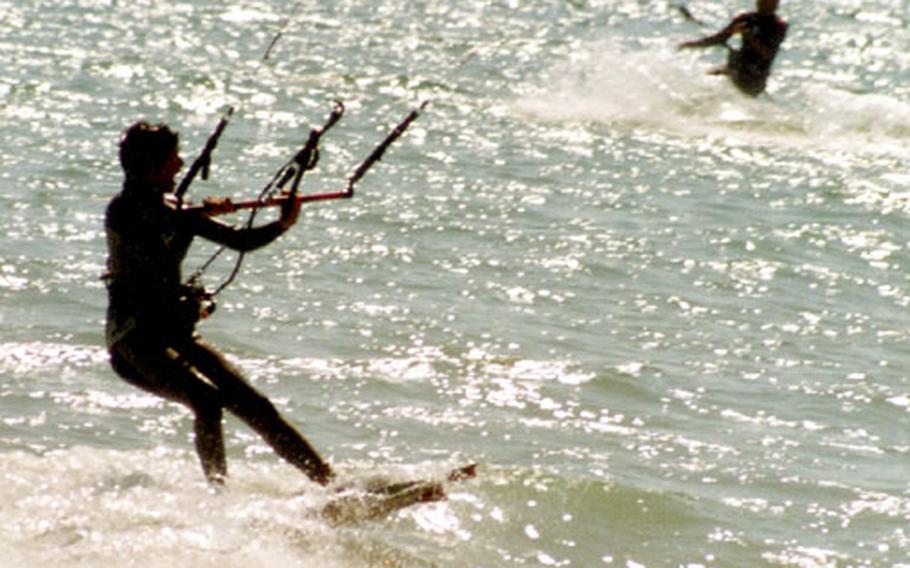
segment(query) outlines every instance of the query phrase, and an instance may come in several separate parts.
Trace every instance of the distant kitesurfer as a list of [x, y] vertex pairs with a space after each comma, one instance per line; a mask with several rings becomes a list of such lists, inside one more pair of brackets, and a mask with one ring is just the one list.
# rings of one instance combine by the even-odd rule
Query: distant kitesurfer
[[[726, 28], [715, 34], [701, 39], [680, 44], [679, 49], [696, 48], [723, 45], [729, 50], [727, 65], [709, 72], [716, 75], [727, 75], [738, 89], [747, 95], [756, 96], [764, 92], [774, 59], [787, 33], [788, 24], [775, 14], [779, 0], [757, 0], [757, 11], [737, 15]], [[734, 49], [726, 43], [735, 34], [741, 35], [742, 44], [740, 49]]]
[[[109, 252], [106, 279], [109, 296], [106, 330], [106, 340], [113, 369], [130, 384], [190, 408], [194, 415], [195, 446], [206, 478], [213, 483], [224, 483], [227, 467], [222, 422], [224, 408], [237, 416], [259, 434], [278, 454], [319, 484], [326, 484], [335, 477], [331, 467], [308, 442], [217, 350], [203, 341], [195, 330], [205, 299], [203, 291], [182, 283], [181, 265], [195, 235], [239, 251], [250, 251], [271, 243], [298, 221], [300, 201], [288, 198], [278, 220], [257, 227], [236, 228], [215, 220], [202, 210], [179, 210], [165, 198], [174, 195], [175, 177], [183, 163], [178, 154], [178, 135], [166, 126], [138, 122], [126, 130], [120, 142], [119, 158], [126, 177], [122, 190], [107, 206], [105, 225]], [[231, 211], [231, 203], [224, 202], [218, 212]]]

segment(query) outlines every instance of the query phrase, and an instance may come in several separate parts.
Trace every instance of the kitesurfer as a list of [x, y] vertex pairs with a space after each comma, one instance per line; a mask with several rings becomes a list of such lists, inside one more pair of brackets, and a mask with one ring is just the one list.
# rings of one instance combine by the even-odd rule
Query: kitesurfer
[[[121, 192], [108, 204], [105, 220], [108, 250], [106, 282], [109, 294], [106, 330], [106, 341], [113, 369], [128, 383], [190, 408], [194, 415], [195, 446], [206, 478], [214, 484], [223, 484], [227, 469], [222, 421], [225, 408], [249, 425], [282, 457], [319, 484], [326, 484], [335, 477], [331, 467], [299, 432], [218, 351], [199, 337], [195, 327], [205, 306], [205, 292], [182, 282], [181, 265], [196, 235], [243, 253], [268, 245], [297, 222], [301, 201], [289, 198], [282, 207], [280, 219], [257, 227], [237, 228], [213, 219], [207, 211], [178, 209], [168, 197], [173, 195], [176, 174], [184, 164], [178, 153], [178, 135], [167, 126], [138, 122], [125, 131], [119, 145], [119, 158], [126, 177]], [[220, 213], [231, 208], [230, 201], [216, 207]]]
[[[728, 58], [726, 66], [710, 71], [715, 75], [727, 75], [736, 87], [746, 95], [757, 96], [764, 92], [774, 59], [787, 33], [788, 24], [776, 15], [779, 0], [756, 0], [757, 8], [755, 12], [749, 12], [738, 15], [723, 29], [717, 33], [700, 39], [680, 44], [679, 49], [706, 47], [724, 45], [728, 50]], [[730, 46], [726, 42], [738, 33], [741, 37], [742, 43], [738, 50]]]

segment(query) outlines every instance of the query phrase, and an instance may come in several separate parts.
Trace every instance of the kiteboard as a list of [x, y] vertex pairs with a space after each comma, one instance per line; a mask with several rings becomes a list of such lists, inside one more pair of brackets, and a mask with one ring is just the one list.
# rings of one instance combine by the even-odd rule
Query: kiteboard
[[443, 480], [419, 480], [391, 483], [379, 481], [370, 483], [364, 488], [342, 488], [338, 490], [338, 495], [332, 498], [323, 508], [321, 512], [323, 518], [332, 526], [350, 525], [383, 518], [395, 512], [417, 504], [435, 502], [446, 499], [445, 484], [470, 479], [476, 477], [476, 463], [450, 470]]

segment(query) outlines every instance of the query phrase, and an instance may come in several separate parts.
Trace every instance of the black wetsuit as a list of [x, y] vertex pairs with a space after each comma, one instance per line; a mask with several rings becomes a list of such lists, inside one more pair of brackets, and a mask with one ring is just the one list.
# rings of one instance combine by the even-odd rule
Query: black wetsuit
[[227, 408], [260, 434], [280, 455], [318, 481], [325, 482], [332, 473], [329, 467], [298, 431], [280, 416], [270, 401], [250, 386], [238, 371], [216, 350], [201, 340], [194, 329], [199, 316], [199, 305], [193, 293], [181, 282], [181, 265], [195, 236], [200, 236], [238, 251], [250, 251], [272, 242], [284, 231], [278, 221], [255, 228], [237, 229], [199, 213], [179, 212], [164, 203], [164, 187], [141, 182], [126, 182], [122, 191], [108, 205], [105, 221], [109, 253], [107, 281], [109, 296], [106, 336], [112, 367], [126, 381], [143, 389], [189, 407], [195, 415], [195, 443], [206, 477], [217, 482], [227, 474], [222, 427], [222, 409]]
[[733, 83], [745, 94], [756, 96], [764, 92], [774, 59], [787, 34], [788, 24], [774, 14], [765, 15], [755, 12], [739, 14], [727, 27], [716, 34], [696, 41], [685, 43], [682, 47], [705, 47], [724, 44], [736, 33], [742, 33], [742, 46], [738, 50], [728, 46], [729, 51], [727, 65], [719, 72], [729, 75]]

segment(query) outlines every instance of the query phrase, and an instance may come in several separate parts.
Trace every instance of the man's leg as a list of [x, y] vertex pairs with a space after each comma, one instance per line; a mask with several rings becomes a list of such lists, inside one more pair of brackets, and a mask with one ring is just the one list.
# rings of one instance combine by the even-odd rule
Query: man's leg
[[197, 338], [192, 344], [181, 347], [181, 351], [194, 366], [215, 385], [218, 390], [222, 404], [251, 427], [275, 450], [277, 454], [302, 471], [313, 480], [323, 485], [328, 483], [334, 476], [332, 469], [299, 431], [280, 415], [275, 407], [267, 398], [257, 391], [243, 378], [242, 374], [215, 349]]
[[111, 364], [115, 371], [130, 384], [169, 400], [189, 407], [194, 414], [194, 443], [206, 478], [213, 483], [222, 483], [227, 474], [227, 467], [222, 425], [223, 415], [218, 391], [199, 377], [179, 355], [176, 351], [142, 340], [132, 340], [124, 339], [111, 349]]

